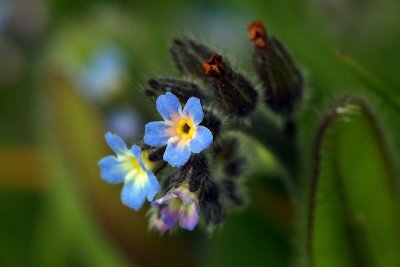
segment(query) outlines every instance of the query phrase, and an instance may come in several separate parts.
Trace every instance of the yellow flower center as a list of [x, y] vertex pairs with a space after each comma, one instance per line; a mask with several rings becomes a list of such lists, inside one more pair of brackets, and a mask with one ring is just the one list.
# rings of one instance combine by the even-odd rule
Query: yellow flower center
[[194, 123], [192, 119], [190, 118], [180, 118], [180, 120], [178, 122], [175, 131], [176, 129], [176, 133], [180, 138], [180, 139], [185, 141], [189, 140], [193, 138], [196, 132], [196, 130], [194, 127]]
[[135, 157], [130, 155], [126, 155], [123, 160], [125, 169], [129, 170], [130, 171], [136, 171], [134, 172], [139, 173], [143, 171], [138, 161]]
[[[133, 155], [129, 155], [129, 154], [124, 156], [123, 163], [124, 161], [124, 167], [128, 170], [128, 174], [125, 178], [126, 180], [130, 180], [134, 179], [136, 184], [139, 186], [144, 184], [147, 182], [148, 176], [147, 174], [141, 166], [138, 160]], [[142, 152], [141, 157], [145, 167], [150, 170], [152, 169], [148, 167], [154, 167], [149, 164], [153, 164], [148, 160], [148, 153], [146, 152]]]

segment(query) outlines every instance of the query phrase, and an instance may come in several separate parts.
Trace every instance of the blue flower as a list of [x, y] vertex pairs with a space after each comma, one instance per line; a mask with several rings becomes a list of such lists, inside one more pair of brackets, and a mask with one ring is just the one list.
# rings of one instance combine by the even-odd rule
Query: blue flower
[[190, 192], [187, 184], [182, 184], [182, 185], [166, 194], [165, 196], [157, 200], [152, 202], [152, 206], [159, 206], [161, 210], [160, 211], [161, 219], [163, 223], [162, 225], [160, 221], [157, 222], [156, 228], [162, 233], [168, 230], [173, 228], [179, 221], [179, 225], [183, 228], [189, 230], [193, 230], [197, 224], [199, 219], [199, 205], [198, 198], [196, 193]]
[[137, 145], [133, 145], [131, 149], [128, 149], [122, 138], [115, 134], [109, 132], [104, 136], [110, 148], [116, 153], [116, 156], [109, 156], [105, 157], [99, 161], [99, 166], [101, 170], [101, 179], [111, 184], [125, 183], [121, 192], [121, 199], [123, 204], [135, 210], [139, 210], [142, 206], [146, 198], [148, 201], [152, 201], [156, 194], [160, 190], [160, 186], [156, 177], [150, 170], [154, 168], [154, 164], [148, 160], [147, 152], [143, 152]]
[[198, 153], [210, 146], [213, 141], [213, 136], [208, 128], [199, 125], [203, 119], [203, 110], [199, 99], [195, 97], [189, 98], [183, 110], [177, 97], [168, 91], [165, 95], [159, 96], [156, 102], [157, 109], [164, 121], [149, 122], [145, 127], [145, 131], [144, 142], [148, 145], [156, 147], [168, 145], [162, 158], [171, 165], [177, 167], [181, 167], [189, 160], [191, 153]]

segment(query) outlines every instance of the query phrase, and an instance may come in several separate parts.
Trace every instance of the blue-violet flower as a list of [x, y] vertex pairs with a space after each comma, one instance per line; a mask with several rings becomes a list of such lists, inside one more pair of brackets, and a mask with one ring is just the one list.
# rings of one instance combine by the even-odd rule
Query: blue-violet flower
[[147, 196], [147, 201], [152, 201], [157, 192], [161, 189], [156, 176], [150, 171], [154, 168], [154, 164], [148, 160], [147, 152], [142, 152], [141, 148], [134, 144], [131, 149], [128, 149], [122, 138], [115, 134], [109, 132], [104, 136], [110, 148], [116, 153], [116, 156], [109, 156], [105, 157], [99, 161], [99, 166], [101, 170], [101, 179], [111, 184], [125, 183], [121, 192], [121, 199], [123, 204], [135, 210], [139, 210], [142, 206]]
[[[174, 227], [179, 221], [179, 225], [183, 228], [189, 230], [193, 230], [198, 223], [199, 215], [199, 204], [197, 194], [190, 191], [187, 184], [182, 184], [177, 188], [173, 190], [168, 193], [163, 197], [157, 200], [152, 202], [152, 206], [159, 206], [161, 218], [164, 224], [170, 229]], [[163, 232], [165, 232], [164, 226], [160, 230]]]
[[203, 119], [203, 110], [199, 99], [195, 97], [190, 97], [187, 102], [183, 110], [178, 99], [174, 94], [169, 92], [158, 97], [156, 102], [157, 110], [165, 121], [159, 121], [147, 123], [145, 127], [145, 131], [144, 142], [148, 145], [158, 147], [168, 145], [162, 158], [174, 167], [181, 167], [189, 160], [191, 153], [198, 153], [210, 146], [213, 141], [213, 136], [211, 132], [208, 128], [199, 125]]

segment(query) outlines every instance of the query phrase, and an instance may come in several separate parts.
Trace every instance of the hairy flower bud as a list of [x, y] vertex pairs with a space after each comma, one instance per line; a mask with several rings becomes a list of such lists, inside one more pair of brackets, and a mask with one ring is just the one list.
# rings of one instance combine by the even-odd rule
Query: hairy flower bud
[[189, 190], [192, 192], [196, 192], [202, 187], [204, 182], [208, 180], [210, 175], [209, 166], [207, 158], [201, 153], [192, 155], [188, 163], [181, 168], [179, 177], [182, 182], [187, 181], [189, 185]]
[[209, 225], [214, 225], [220, 223], [226, 217], [226, 212], [225, 208], [221, 203], [219, 199], [220, 194], [218, 185], [208, 179], [203, 185], [199, 198], [201, 204], [202, 210], [204, 217], [205, 223]]
[[204, 76], [203, 66], [203, 62], [214, 53], [213, 51], [204, 45], [196, 43], [195, 41], [188, 39], [174, 39], [170, 48], [170, 52], [173, 60], [175, 64], [179, 71], [185, 74], [200, 78]]
[[297, 67], [294, 64], [288, 53], [281, 43], [274, 37], [268, 36], [267, 32], [264, 27], [261, 21], [255, 21], [248, 25], [249, 36], [250, 40], [255, 44], [255, 51], [253, 59], [257, 73], [263, 85], [265, 94], [265, 101], [270, 108], [281, 113], [292, 113], [296, 103], [301, 97], [303, 89], [303, 79], [301, 74]]
[[234, 70], [222, 60], [222, 56], [218, 54], [215, 54], [204, 62], [204, 75], [207, 77], [206, 82], [213, 88], [213, 92], [219, 105], [227, 114], [242, 117], [247, 115], [256, 108], [258, 93], [249, 81], [242, 75]]
[[229, 161], [236, 157], [238, 155], [239, 147], [239, 141], [237, 138], [233, 137], [225, 137], [218, 142], [213, 144], [215, 145], [213, 146], [214, 152], [214, 156], [224, 161]]
[[148, 81], [149, 88], [145, 90], [146, 95], [154, 101], [161, 95], [165, 94], [166, 92], [170, 92], [177, 96], [181, 103], [186, 103], [190, 97], [196, 97], [200, 99], [205, 99], [205, 95], [201, 92], [199, 88], [196, 84], [190, 82], [169, 78], [153, 78]]
[[212, 111], [214, 110], [206, 107], [204, 109], [204, 116], [203, 120], [202, 125], [206, 127], [210, 130], [214, 137], [214, 141], [215, 140], [218, 138], [221, 128], [221, 119]]
[[240, 206], [244, 204], [244, 197], [242, 191], [241, 189], [240, 191], [240, 186], [236, 180], [229, 180], [227, 179], [223, 181], [221, 186], [222, 192], [233, 205]]

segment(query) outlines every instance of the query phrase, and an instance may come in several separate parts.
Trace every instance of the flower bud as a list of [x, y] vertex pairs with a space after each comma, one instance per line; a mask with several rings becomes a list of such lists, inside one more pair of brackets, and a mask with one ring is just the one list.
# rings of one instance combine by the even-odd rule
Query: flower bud
[[281, 43], [274, 37], [268, 36], [268, 35], [261, 21], [255, 21], [248, 25], [249, 36], [250, 40], [254, 43], [255, 49], [253, 60], [258, 75], [263, 84], [265, 96], [264, 100], [271, 109], [281, 113], [291, 113], [293, 110], [297, 101], [301, 98], [303, 87], [303, 80], [302, 75]]
[[240, 191], [240, 186], [236, 180], [231, 180], [227, 179], [222, 181], [221, 189], [223, 196], [224, 194], [227, 198], [233, 205], [240, 206], [244, 204], [244, 197], [242, 191], [241, 189]]
[[202, 125], [206, 127], [210, 130], [214, 137], [214, 141], [215, 140], [218, 138], [221, 128], [221, 120], [213, 110], [214, 109], [208, 108], [210, 107], [205, 107], [204, 110], [204, 117], [202, 123]]
[[200, 78], [204, 78], [203, 66], [203, 62], [214, 53], [211, 49], [207, 48], [205, 45], [199, 44], [192, 40], [188, 39], [175, 39], [172, 43], [170, 50], [171, 55], [174, 62], [179, 71], [185, 74]]
[[229, 136], [222, 139], [218, 142], [216, 144], [215, 142], [213, 147], [214, 151], [214, 157], [218, 158], [217, 159], [217, 160], [221, 160], [225, 162], [228, 161], [232, 160], [234, 158], [238, 155], [239, 147], [239, 141], [237, 138]]
[[183, 166], [180, 171], [179, 180], [183, 181], [187, 181], [189, 185], [189, 190], [192, 192], [196, 192], [202, 187], [204, 182], [208, 180], [210, 175], [209, 166], [207, 158], [201, 153], [192, 155], [188, 163]]
[[221, 223], [226, 216], [226, 209], [218, 202], [211, 202], [204, 204], [202, 207], [202, 211], [204, 216], [204, 220], [207, 225], [215, 225]]
[[232, 177], [238, 177], [242, 175], [244, 173], [246, 165], [246, 159], [242, 157], [240, 157], [228, 162], [225, 167], [224, 172], [227, 176]]
[[206, 77], [206, 82], [213, 88], [213, 92], [216, 97], [216, 100], [220, 107], [224, 111], [229, 115], [235, 115], [241, 117], [245, 116], [255, 109], [257, 102], [258, 93], [249, 81], [242, 75], [236, 72], [227, 64], [222, 60], [222, 56], [218, 54], [215, 54], [204, 62], [204, 74]]
[[186, 103], [190, 97], [196, 97], [200, 99], [205, 99], [205, 95], [200, 91], [199, 87], [195, 84], [190, 82], [168, 78], [153, 78], [148, 81], [149, 88], [145, 90], [146, 95], [154, 101], [161, 95], [165, 94], [166, 92], [170, 92], [177, 96], [182, 104]]
[[199, 198], [202, 208], [202, 212], [204, 216], [205, 223], [209, 225], [214, 225], [220, 223], [224, 219], [226, 215], [226, 211], [224, 206], [220, 203], [219, 198], [220, 194], [219, 192], [219, 188], [213, 181], [207, 180], [203, 185]]

